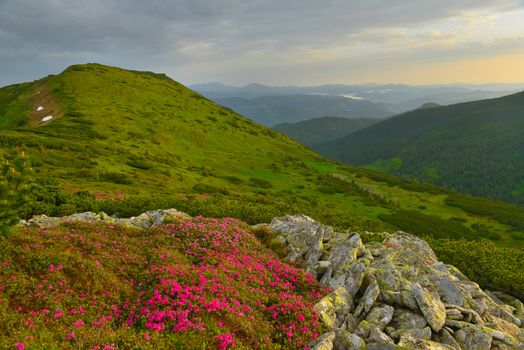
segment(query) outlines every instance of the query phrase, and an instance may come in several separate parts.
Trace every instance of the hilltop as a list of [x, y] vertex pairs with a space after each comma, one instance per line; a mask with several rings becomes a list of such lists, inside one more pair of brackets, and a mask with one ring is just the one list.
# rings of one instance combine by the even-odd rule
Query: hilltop
[[503, 97], [447, 106], [435, 106], [405, 113], [353, 133], [336, 141], [328, 142], [318, 149], [323, 155], [358, 166], [364, 166], [398, 175], [403, 175], [475, 195], [503, 200], [514, 203], [524, 203], [524, 126], [524, 92]]
[[[287, 137], [219, 106], [162, 74], [132, 71], [95, 64], [71, 66], [58, 75], [0, 89], [0, 155], [10, 158], [16, 146], [24, 145], [33, 165], [33, 178], [26, 205], [17, 209], [21, 217], [28, 218], [35, 214], [64, 215], [82, 211], [106, 211], [109, 215], [130, 216], [158, 207], [175, 207], [192, 215], [239, 218], [251, 224], [270, 221], [273, 217], [300, 211], [342, 230], [353, 229], [376, 231], [399, 229], [433, 239], [432, 247], [444, 247], [439, 252], [447, 263], [453, 263], [469, 275], [478, 275], [483, 284], [490, 284], [511, 292], [522, 292], [520, 284], [509, 274], [517, 265], [501, 267], [494, 252], [474, 266], [469, 263], [471, 252], [455, 248], [470, 244], [482, 246], [488, 243], [491, 251], [506, 254], [505, 247], [523, 247], [524, 208], [467, 196], [450, 191], [368, 170], [354, 168], [329, 161]], [[493, 267], [497, 273], [484, 273]]]

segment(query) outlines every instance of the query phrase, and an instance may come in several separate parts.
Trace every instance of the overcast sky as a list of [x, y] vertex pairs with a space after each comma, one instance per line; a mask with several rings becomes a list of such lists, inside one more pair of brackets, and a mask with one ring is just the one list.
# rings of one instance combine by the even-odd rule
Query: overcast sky
[[39, 78], [49, 74], [54, 74], [75, 63], [96, 62], [128, 68], [163, 72], [185, 84], [216, 81], [237, 85], [253, 82], [278, 85], [313, 85], [327, 83], [346, 83], [387, 82], [421, 84], [458, 82], [473, 83], [500, 82], [524, 82], [524, 1], [512, 0], [205, 0], [0, 0], [0, 86]]

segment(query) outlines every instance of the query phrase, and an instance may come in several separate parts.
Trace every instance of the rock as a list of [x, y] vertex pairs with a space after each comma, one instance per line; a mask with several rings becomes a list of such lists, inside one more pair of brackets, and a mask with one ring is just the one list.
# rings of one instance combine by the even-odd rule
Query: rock
[[313, 267], [313, 268], [316, 272], [317, 276], [318, 277], [316, 278], [320, 280], [323, 276], [327, 274], [331, 277], [332, 271], [331, 262], [329, 261], [318, 261]]
[[393, 340], [386, 334], [382, 332], [382, 330], [376, 325], [372, 324], [370, 327], [370, 333], [367, 342], [370, 343], [391, 344], [394, 344]]
[[344, 287], [340, 287], [329, 294], [316, 303], [313, 308], [317, 313], [320, 319], [328, 329], [333, 329], [338, 326], [337, 323], [337, 313], [348, 313], [352, 305], [352, 298]]
[[350, 237], [347, 236], [337, 242], [329, 243], [333, 244], [331, 249], [331, 253], [328, 259], [332, 263], [333, 273], [336, 276], [349, 268], [352, 262], [356, 260], [358, 255], [363, 249], [363, 245], [359, 235], [355, 234]]
[[338, 330], [336, 336], [333, 349], [336, 350], [366, 350], [366, 345], [364, 340], [356, 335], [342, 330]]
[[360, 322], [358, 326], [354, 332], [354, 334], [364, 339], [367, 339], [369, 336], [371, 328], [370, 324], [365, 320], [364, 320]]
[[386, 344], [378, 343], [370, 343], [366, 345], [366, 350], [393, 350], [397, 349], [397, 346], [395, 344], [391, 343]]
[[438, 292], [444, 302], [451, 305], [463, 306], [464, 300], [463, 293], [457, 285], [450, 279], [451, 275], [445, 277], [441, 279], [436, 282], [437, 286]]
[[368, 267], [370, 262], [363, 259], [356, 262], [350, 266], [343, 277], [344, 284], [350, 295], [353, 297], [356, 295], [361, 286]]
[[280, 254], [284, 255], [288, 253], [287, 250], [287, 243], [285, 238], [281, 235], [277, 235], [277, 236], [271, 239], [268, 244], [269, 248], [275, 252], [280, 255]]
[[[484, 329], [493, 329], [502, 332], [504, 336], [504, 340], [503, 341], [509, 344], [512, 344], [524, 343], [524, 333], [524, 329], [518, 327], [512, 323], [499, 318], [494, 316], [488, 316], [486, 319], [486, 323], [487, 327]], [[501, 338], [497, 340], [502, 340]], [[522, 346], [524, 349], [524, 344]]]
[[492, 335], [481, 328], [476, 326], [471, 326], [460, 329], [456, 332], [454, 337], [457, 342], [463, 349], [474, 350], [489, 350], [491, 346], [492, 340]]
[[312, 350], [332, 350], [334, 346], [333, 341], [334, 343], [335, 337], [336, 335], [334, 331], [332, 331], [322, 335], [316, 342], [316, 346], [315, 344], [312, 348]]
[[418, 339], [431, 340], [432, 336], [431, 328], [429, 327], [425, 327], [427, 328], [419, 329], [420, 328], [412, 329], [399, 329], [397, 330], [393, 329], [387, 334], [394, 339], [398, 339], [402, 337], [403, 336], [407, 335], [413, 338]]
[[421, 329], [425, 328], [427, 324], [426, 319], [422, 316], [413, 312], [401, 309], [396, 309], [394, 315], [393, 319], [392, 324], [395, 329]]
[[176, 222], [183, 221], [191, 219], [191, 216], [186, 213], [179, 211], [174, 208], [170, 208], [172, 209], [160, 210], [162, 212], [163, 216], [163, 223]]
[[147, 229], [153, 226], [163, 224], [165, 221], [170, 222], [185, 220], [192, 218], [188, 214], [178, 211], [174, 209], [160, 210], [154, 210], [143, 213], [136, 217], [126, 218], [114, 218], [103, 212], [96, 213], [90, 212], [78, 213], [58, 218], [56, 217], [48, 217], [44, 215], [38, 215], [29, 220], [21, 220], [19, 225], [24, 226], [34, 226], [42, 228], [56, 226], [66, 222], [98, 222], [108, 224], [116, 224], [128, 227]]
[[391, 321], [393, 317], [394, 312], [394, 308], [389, 305], [381, 305], [373, 307], [366, 317], [366, 321], [370, 324], [378, 326], [382, 332]]
[[377, 281], [374, 275], [369, 275], [371, 280], [362, 297], [359, 304], [356, 309], [354, 313], [355, 317], [360, 317], [363, 313], [366, 314], [369, 312], [379, 295], [380, 291]]
[[346, 316], [345, 314], [345, 319], [342, 325], [341, 324], [341, 328], [351, 333], [356, 329], [358, 325], [357, 322], [356, 318], [350, 313], [349, 312]]
[[418, 283], [414, 283], [412, 287], [413, 289], [413, 295], [423, 315], [428, 323], [435, 332], [439, 332], [442, 328], [446, 320], [446, 310], [444, 305], [441, 301], [438, 296], [425, 289]]
[[332, 228], [328, 226], [324, 226], [305, 215], [299, 214], [276, 218], [274, 218], [270, 224], [271, 230], [279, 233], [285, 237], [288, 244], [288, 248], [291, 252], [287, 259], [294, 261], [299, 260], [299, 257], [304, 260], [307, 265], [314, 265], [319, 259], [323, 250], [324, 234], [332, 232]]
[[458, 320], [464, 320], [465, 322], [477, 324], [481, 325], [485, 324], [482, 318], [476, 311], [458, 306], [454, 305], [445, 305], [446, 309], [446, 315], [447, 319]]
[[398, 346], [404, 347], [408, 349], [427, 350], [454, 350], [454, 348], [449, 346], [445, 344], [439, 343], [432, 341], [416, 338], [406, 334], [400, 340]]
[[443, 328], [439, 334], [435, 335], [434, 340], [435, 340], [456, 350], [462, 350], [460, 346], [455, 340], [451, 334], [447, 329]]
[[418, 255], [423, 256], [425, 261], [432, 263], [437, 261], [436, 255], [425, 241], [417, 237], [405, 232], [399, 231], [394, 234], [389, 235], [383, 243], [384, 246], [395, 247], [393, 248], [397, 249], [401, 246], [403, 251], [410, 252]]

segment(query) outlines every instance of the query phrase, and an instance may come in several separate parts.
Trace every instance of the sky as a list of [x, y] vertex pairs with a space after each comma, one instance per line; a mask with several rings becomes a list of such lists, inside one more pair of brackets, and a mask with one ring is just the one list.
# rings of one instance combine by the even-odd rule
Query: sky
[[524, 83], [524, 1], [516, 0], [241, 0], [0, 0], [0, 86], [37, 79], [50, 74], [57, 74], [71, 64], [94, 62], [134, 69], [162, 72], [185, 84], [213, 82], [241, 85], [254, 82], [273, 85], [300, 85], [378, 83], [430, 84], [439, 83]]

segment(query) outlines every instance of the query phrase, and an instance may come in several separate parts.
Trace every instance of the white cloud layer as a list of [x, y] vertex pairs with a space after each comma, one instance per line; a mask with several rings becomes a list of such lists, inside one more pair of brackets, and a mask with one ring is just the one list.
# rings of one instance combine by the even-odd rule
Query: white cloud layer
[[147, 1], [129, 0], [0, 0], [0, 85], [38, 78], [74, 63], [97, 62], [137, 69], [163, 71], [184, 83], [216, 80], [239, 84], [253, 81], [281, 84], [313, 84], [323, 82], [344, 82], [381, 81], [382, 76], [403, 64], [418, 67], [424, 64], [466, 59], [471, 56], [480, 57], [515, 53], [516, 48], [524, 47], [524, 13], [522, 3], [515, 0], [401, 0], [291, 0], [287, 1], [265, 0], [151, 0]]

